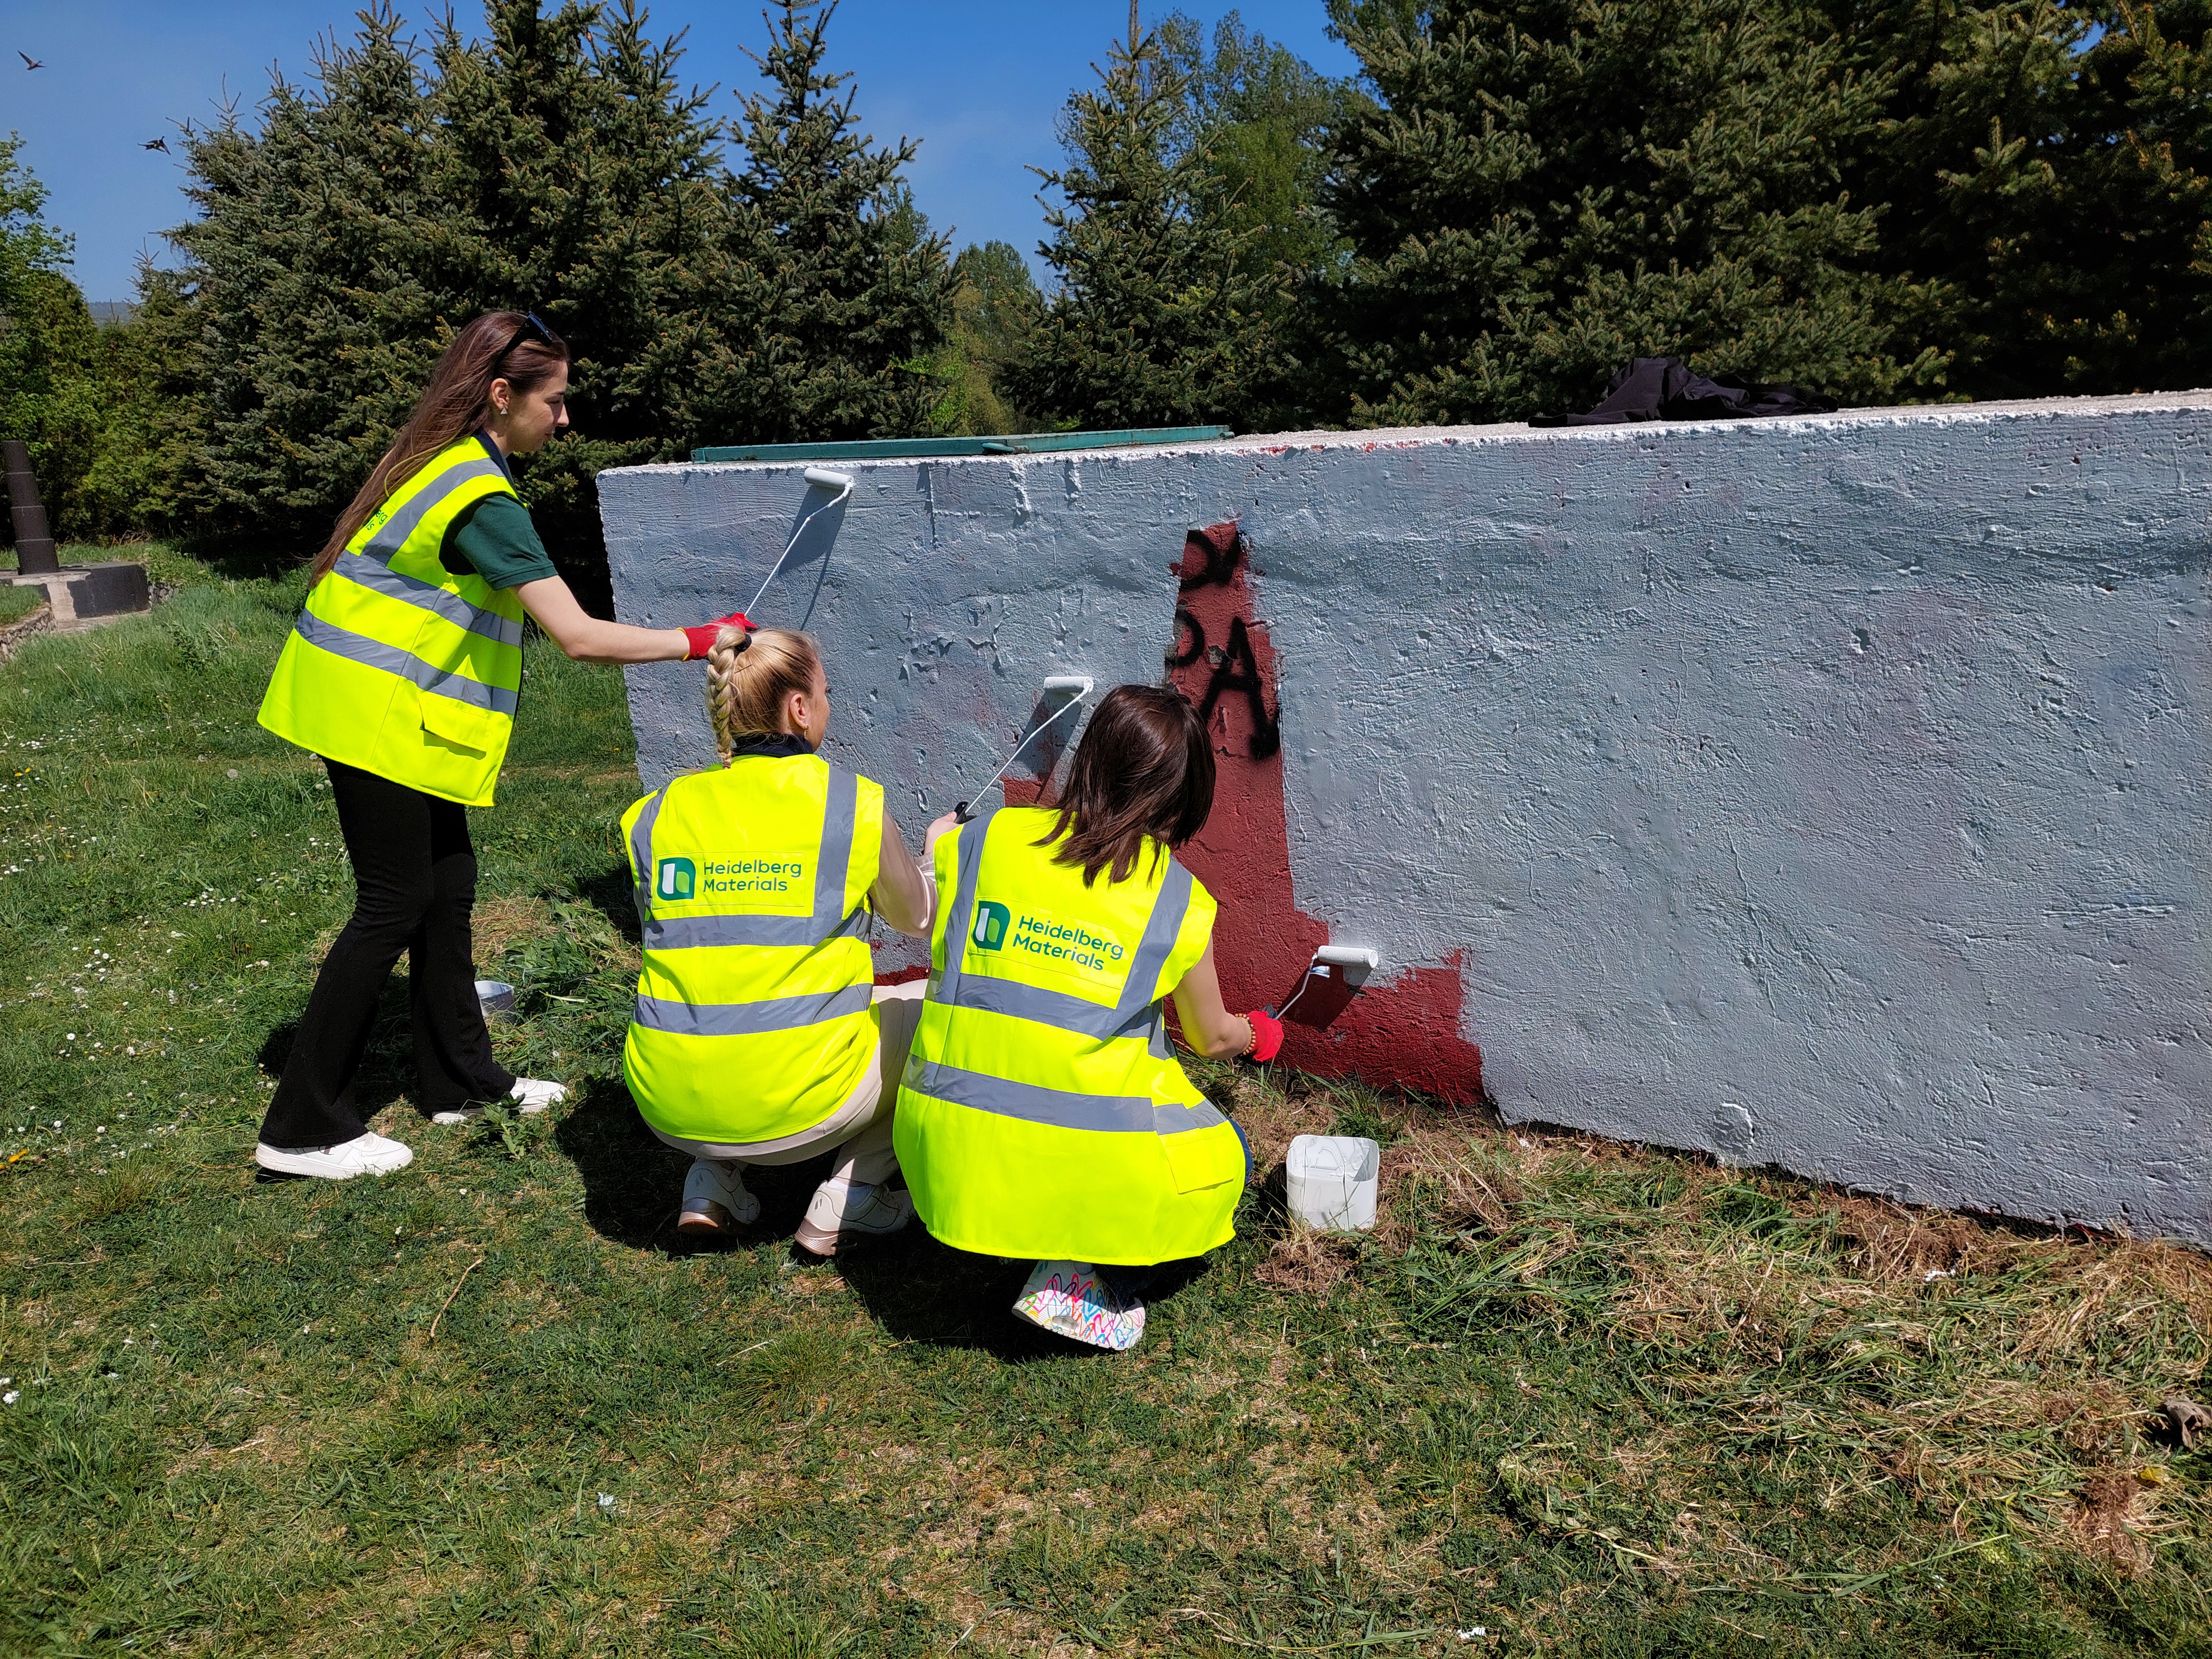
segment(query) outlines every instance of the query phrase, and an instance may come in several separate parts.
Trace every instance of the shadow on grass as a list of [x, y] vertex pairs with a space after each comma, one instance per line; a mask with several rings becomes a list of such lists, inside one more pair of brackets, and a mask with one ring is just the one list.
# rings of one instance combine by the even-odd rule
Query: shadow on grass
[[574, 1165], [585, 1187], [586, 1224], [609, 1241], [638, 1249], [674, 1245], [677, 1237], [673, 1225], [688, 1159], [659, 1140], [641, 1116], [627, 1089], [618, 1079], [601, 1078], [589, 1081], [574, 1107], [561, 1117], [554, 1131], [554, 1142]]
[[[600, 1237], [627, 1248], [683, 1255], [750, 1250], [778, 1240], [806, 1266], [817, 1260], [791, 1242], [815, 1188], [830, 1170], [830, 1152], [799, 1164], [747, 1168], [744, 1185], [762, 1204], [758, 1219], [726, 1239], [702, 1243], [686, 1238], [674, 1227], [689, 1158], [658, 1139], [619, 1079], [595, 1079], [554, 1128], [553, 1141], [573, 1163], [585, 1188], [584, 1220]], [[1009, 1364], [1077, 1356], [1109, 1358], [1104, 1352], [1054, 1335], [1016, 1317], [1011, 1309], [1033, 1263], [958, 1251], [931, 1239], [917, 1222], [898, 1235], [840, 1252], [834, 1265], [872, 1318], [896, 1340], [986, 1352]], [[1165, 1264], [1145, 1293], [1148, 1306], [1164, 1303], [1207, 1268], [1201, 1259]]]
[[627, 863], [609, 865], [597, 873], [574, 884], [577, 896], [603, 914], [617, 934], [634, 945], [641, 943], [641, 936], [635, 892]]

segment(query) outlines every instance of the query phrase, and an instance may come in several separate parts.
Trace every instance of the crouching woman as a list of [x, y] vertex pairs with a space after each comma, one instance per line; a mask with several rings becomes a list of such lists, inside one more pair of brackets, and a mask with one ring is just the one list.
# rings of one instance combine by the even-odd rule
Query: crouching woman
[[952, 834], [932, 826], [938, 908], [928, 993], [900, 1093], [895, 1142], [918, 1212], [935, 1238], [965, 1251], [1040, 1259], [1015, 1311], [1048, 1328], [1109, 1349], [1131, 1346], [1143, 1333], [1145, 1268], [1200, 1255], [1229, 1240], [1250, 1162], [1241, 1133], [1193, 1085], [1168, 1045], [1159, 1003], [1172, 995], [1184, 1038], [1202, 1054], [1273, 1056], [1281, 1028], [1265, 1013], [1234, 1016], [1224, 1008], [1211, 949], [1216, 902], [1172, 854], [1206, 823], [1215, 784], [1212, 753], [1197, 713], [1174, 690], [1123, 685], [1103, 699], [1078, 747], [1059, 806], [985, 811]]
[[871, 910], [896, 930], [920, 939], [928, 933], [932, 895], [884, 805], [882, 787], [818, 756], [829, 720], [829, 691], [816, 642], [800, 632], [725, 627], [708, 654], [708, 704], [722, 766], [680, 777], [631, 806], [622, 822], [637, 885], [644, 958], [624, 1053], [624, 1076], [644, 1119], [663, 1141], [693, 1156], [677, 1225], [692, 1237], [712, 1237], [757, 1220], [761, 1206], [743, 1183], [744, 1166], [797, 1164], [835, 1149], [831, 1170], [810, 1201], [797, 1241], [816, 1254], [904, 1227], [913, 1213], [909, 1195], [887, 1185], [896, 1169], [890, 1123], [922, 986], [876, 988], [866, 933]]

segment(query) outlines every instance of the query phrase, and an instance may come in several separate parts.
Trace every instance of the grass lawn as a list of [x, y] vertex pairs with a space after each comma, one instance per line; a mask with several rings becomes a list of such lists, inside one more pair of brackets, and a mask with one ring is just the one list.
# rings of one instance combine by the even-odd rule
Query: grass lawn
[[788, 1237], [818, 1169], [763, 1174], [763, 1222], [737, 1249], [688, 1252], [670, 1231], [684, 1164], [644, 1133], [617, 1073], [636, 946], [613, 821], [635, 790], [619, 675], [535, 648], [499, 807], [477, 815], [480, 966], [526, 986], [505, 1061], [574, 1085], [573, 1103], [548, 1117], [436, 1129], [405, 1101], [404, 999], [394, 990], [364, 1085], [417, 1163], [384, 1182], [258, 1183], [248, 1162], [255, 1126], [322, 949], [350, 908], [351, 882], [317, 765], [260, 732], [252, 713], [300, 587], [216, 580], [155, 548], [160, 576], [190, 581], [153, 617], [27, 646], [0, 683], [0, 1653], [823, 1656], [975, 1653], [2071, 1655], [2212, 1653], [2211, 1445], [2186, 1454], [2165, 1437], [2163, 1397], [2205, 1395], [2212, 1263], [2195, 1253], [1912, 1213], [1798, 1183], [1301, 1081], [1212, 1075], [1272, 1169], [1298, 1130], [1340, 1128], [1386, 1140], [1386, 1225], [1354, 1244], [1285, 1236], [1276, 1179], [1248, 1199], [1237, 1242], [1155, 1305], [1145, 1344], [1122, 1358], [1076, 1351], [1006, 1316], [1024, 1267], [958, 1255], [917, 1236], [830, 1267], [796, 1258]]

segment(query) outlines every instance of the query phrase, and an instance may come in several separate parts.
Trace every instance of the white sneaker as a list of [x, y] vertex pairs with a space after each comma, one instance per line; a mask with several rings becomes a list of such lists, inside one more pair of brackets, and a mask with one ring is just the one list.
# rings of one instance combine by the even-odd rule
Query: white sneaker
[[681, 1211], [677, 1224], [679, 1232], [696, 1237], [717, 1237], [736, 1227], [750, 1224], [759, 1218], [760, 1201], [743, 1186], [740, 1165], [704, 1158], [695, 1160], [686, 1176]]
[[[555, 1081], [518, 1078], [508, 1097], [524, 1115], [540, 1113], [567, 1098], [565, 1086]], [[480, 1105], [472, 1104], [434, 1114], [432, 1122], [449, 1126], [476, 1121], [483, 1116], [485, 1109]]]
[[566, 1099], [568, 1092], [564, 1085], [550, 1080], [517, 1078], [509, 1098], [517, 1103], [517, 1109], [526, 1115], [540, 1113]]
[[840, 1191], [826, 1180], [817, 1188], [796, 1234], [797, 1243], [812, 1253], [826, 1256], [835, 1255], [841, 1243], [849, 1243], [900, 1231], [911, 1221], [915, 1212], [911, 1194], [880, 1184], [847, 1182]]
[[340, 1181], [367, 1174], [384, 1175], [406, 1167], [414, 1159], [410, 1147], [369, 1131], [350, 1140], [331, 1147], [298, 1151], [282, 1150], [258, 1144], [254, 1157], [259, 1167], [280, 1173]]

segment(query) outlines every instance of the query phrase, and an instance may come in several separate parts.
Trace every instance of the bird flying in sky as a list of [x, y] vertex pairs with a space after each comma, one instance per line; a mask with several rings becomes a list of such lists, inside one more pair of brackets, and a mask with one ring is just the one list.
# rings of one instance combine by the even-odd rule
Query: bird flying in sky
[[149, 150], [157, 150], [166, 154], [169, 150], [165, 137], [158, 137], [156, 138], [144, 143], [141, 148]]
[[19, 49], [18, 54], [23, 60], [27, 70], [35, 70], [46, 67], [41, 60], [36, 60]]

